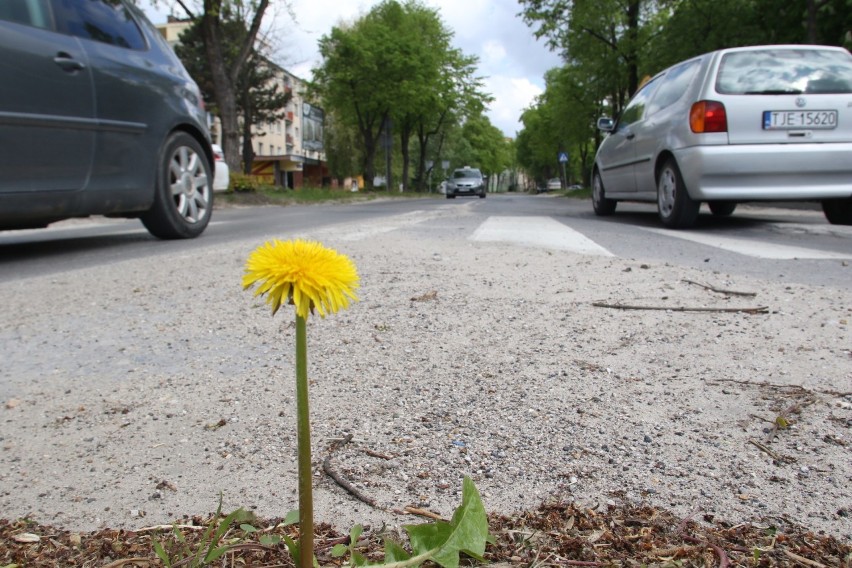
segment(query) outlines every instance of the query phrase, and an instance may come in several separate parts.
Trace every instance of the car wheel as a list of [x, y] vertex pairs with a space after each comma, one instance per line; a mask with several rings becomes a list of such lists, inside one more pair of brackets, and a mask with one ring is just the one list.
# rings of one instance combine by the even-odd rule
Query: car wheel
[[829, 223], [837, 225], [852, 225], [852, 199], [838, 199], [834, 200], [823, 200], [822, 205], [824, 214]]
[[151, 234], [159, 238], [167, 239], [194, 238], [201, 234], [208, 224], [212, 213], [213, 199], [211, 167], [200, 143], [190, 135], [184, 132], [175, 132], [167, 140], [162, 150], [157, 174], [154, 201], [151, 209], [140, 216], [141, 221]]
[[453, 199], [456, 197], [453, 195], [447, 194], [446, 197], [448, 199]]
[[735, 210], [737, 206], [737, 202], [727, 201], [712, 201], [707, 203], [711, 212], [715, 216], [730, 216]]
[[485, 194], [484, 192], [479, 195], [479, 198], [483, 199], [486, 198], [486, 192]]
[[658, 214], [660, 219], [665, 226], [671, 228], [688, 228], [694, 224], [699, 212], [700, 202], [695, 201], [689, 196], [678, 167], [674, 160], [669, 158], [662, 167], [658, 175], [657, 185], [658, 201]]
[[608, 216], [614, 213], [617, 205], [617, 201], [606, 198], [604, 186], [599, 172], [596, 169], [593, 176], [592, 191], [592, 201], [595, 214], [599, 216]]

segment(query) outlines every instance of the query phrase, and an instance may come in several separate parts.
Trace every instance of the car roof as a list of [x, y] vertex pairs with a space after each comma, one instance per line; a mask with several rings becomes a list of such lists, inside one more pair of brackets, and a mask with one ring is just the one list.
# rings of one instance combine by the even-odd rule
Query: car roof
[[809, 44], [768, 44], [764, 45], [758, 45], [734, 47], [717, 50], [716, 52], [721, 53], [738, 52], [757, 51], [771, 49], [813, 50], [816, 49], [824, 50], [848, 52], [845, 48], [836, 46]]
[[708, 58], [717, 58], [729, 53], [745, 52], [752, 51], [761, 51], [769, 49], [813, 50], [816, 49], [847, 53], [850, 53], [846, 48], [835, 46], [811, 44], [763, 44], [758, 45], [731, 47], [708, 52], [679, 61], [663, 69], [651, 76], [652, 79], [664, 74], [668, 72], [672, 69], [690, 61]]

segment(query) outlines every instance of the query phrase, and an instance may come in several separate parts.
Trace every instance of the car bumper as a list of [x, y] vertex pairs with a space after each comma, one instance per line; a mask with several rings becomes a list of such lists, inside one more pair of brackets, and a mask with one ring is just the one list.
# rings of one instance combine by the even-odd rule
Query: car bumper
[[697, 146], [674, 152], [686, 186], [692, 198], [699, 201], [720, 200], [792, 200], [842, 198], [852, 197], [852, 144], [793, 144]]
[[482, 195], [486, 192], [484, 188], [478, 188], [476, 189], [466, 189], [448, 190], [448, 195], [459, 196], [477, 196]]
[[215, 167], [213, 189], [215, 191], [227, 191], [229, 188], [229, 169], [227, 165], [217, 162]]

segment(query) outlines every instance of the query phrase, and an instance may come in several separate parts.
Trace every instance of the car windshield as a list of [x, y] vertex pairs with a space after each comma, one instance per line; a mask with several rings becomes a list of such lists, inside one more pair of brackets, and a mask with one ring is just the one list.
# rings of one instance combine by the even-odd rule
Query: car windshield
[[776, 48], [761, 50], [752, 50], [729, 53], [723, 56], [717, 77], [716, 90], [722, 94], [790, 94], [813, 93], [852, 93], [852, 56], [848, 53], [832, 50]]
[[481, 172], [477, 169], [466, 169], [462, 170], [455, 170], [453, 174], [454, 179], [471, 178], [481, 178]]

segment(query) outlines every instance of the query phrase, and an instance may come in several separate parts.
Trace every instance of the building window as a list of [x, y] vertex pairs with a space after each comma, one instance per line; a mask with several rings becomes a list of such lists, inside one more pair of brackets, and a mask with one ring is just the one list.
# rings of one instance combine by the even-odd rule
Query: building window
[[258, 146], [258, 155], [263, 155], [264, 150], [263, 149], [263, 143], [259, 143]]

